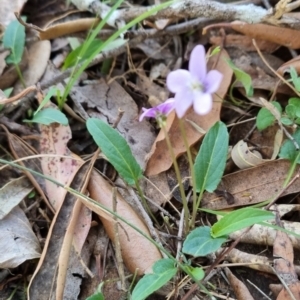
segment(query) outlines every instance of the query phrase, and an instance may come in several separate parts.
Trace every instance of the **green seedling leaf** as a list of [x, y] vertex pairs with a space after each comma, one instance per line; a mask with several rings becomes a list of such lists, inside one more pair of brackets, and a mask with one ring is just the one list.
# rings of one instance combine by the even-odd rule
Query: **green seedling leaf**
[[103, 282], [98, 286], [98, 287], [96, 292], [92, 295], [87, 298], [86, 300], [105, 300], [104, 296], [101, 290], [102, 290]]
[[293, 67], [290, 68], [290, 73], [293, 85], [294, 85], [295, 89], [299, 92], [300, 92], [300, 78], [298, 76], [296, 69]]
[[[285, 110], [289, 117], [291, 118], [290, 113], [291, 113], [295, 116], [293, 117], [298, 117], [299, 119], [300, 115], [300, 98], [295, 97], [291, 97], [293, 98], [290, 98], [288, 103], [289, 103], [286, 108], [286, 110]], [[290, 108], [289, 111], [290, 109], [289, 113], [287, 110], [289, 106], [293, 106], [292, 107], [294, 110], [292, 113]]]
[[69, 53], [64, 62], [64, 64], [62, 68], [64, 70], [68, 68], [76, 65], [76, 63], [80, 63], [91, 56], [95, 51], [95, 50], [99, 48], [99, 46], [103, 44], [103, 41], [99, 39], [96, 39], [92, 41], [88, 49], [83, 53], [83, 49], [84, 45], [85, 44], [81, 45]]
[[205, 274], [204, 270], [202, 268], [196, 267], [195, 268], [190, 266], [184, 266], [183, 270], [188, 270], [190, 274], [191, 273], [193, 275], [193, 279], [197, 280], [198, 281], [202, 280], [204, 278]]
[[231, 60], [227, 60], [228, 65], [231, 67], [234, 73], [237, 80], [238, 81], [240, 81], [244, 87], [246, 91], [247, 96], [251, 97], [253, 96], [253, 92], [252, 81], [251, 76], [235, 66], [233, 62]]
[[9, 88], [8, 88], [4, 90], [3, 91], [3, 92], [8, 99], [11, 94], [13, 90], [13, 87]]
[[[107, 45], [104, 47], [100, 47], [103, 43], [103, 41], [99, 39], [96, 39], [92, 41], [90, 45], [86, 51], [83, 51], [84, 44], [81, 45], [71, 52], [69, 54], [65, 60], [63, 67], [63, 70], [76, 65], [76, 63], [80, 63], [89, 58], [90, 57], [95, 56], [101, 51], [108, 51], [121, 46], [127, 42], [127, 40], [119, 38], [111, 42]], [[98, 52], [97, 54], [97, 49], [102, 49]]]
[[67, 38], [67, 39], [72, 50], [72, 51], [79, 47], [81, 44], [79, 41], [79, 39], [74, 37], [71, 37]]
[[94, 118], [87, 119], [87, 128], [96, 143], [101, 149], [109, 161], [128, 184], [134, 185], [142, 175], [142, 170], [141, 168], [132, 154], [131, 150], [126, 141], [116, 130], [112, 128], [104, 122], [98, 119]]
[[58, 123], [66, 126], [67, 124], [68, 126], [68, 120], [64, 114], [60, 111], [54, 108], [45, 108], [45, 109], [38, 111], [40, 112], [35, 113], [32, 120], [23, 120], [23, 122], [33, 123], [37, 123], [45, 125], [49, 125], [53, 123]]
[[[282, 146], [279, 153], [279, 157], [282, 158], [287, 159], [292, 162], [295, 160], [298, 154], [298, 152], [293, 142], [289, 139], [287, 139]], [[298, 144], [299, 146], [300, 144], [300, 130], [299, 127], [293, 135], [293, 137]], [[297, 162], [298, 163], [300, 163], [300, 157]]]
[[274, 219], [275, 215], [271, 212], [256, 208], [247, 207], [245, 208], [239, 209], [231, 212], [227, 214], [221, 219], [212, 226], [211, 231], [211, 235], [214, 239], [231, 233], [239, 230], [267, 220]]
[[177, 269], [174, 265], [174, 262], [170, 259], [162, 259], [158, 261], [153, 265], [153, 274], [146, 274], [143, 278], [139, 280], [132, 293], [132, 300], [141, 300], [145, 299], [155, 291], [159, 289], [175, 276]]
[[228, 149], [228, 144], [229, 140], [227, 128], [226, 128], [225, 124], [219, 121], [215, 123], [215, 125], [211, 127], [205, 136], [199, 152], [196, 158], [195, 163], [196, 188], [197, 192], [203, 192], [205, 189], [209, 192], [213, 192], [217, 187], [222, 177], [224, 170], [226, 162]]
[[289, 126], [293, 124], [294, 122], [290, 119], [287, 117], [282, 117], [280, 120], [283, 125]]
[[214, 48], [211, 53], [210, 56], [211, 57], [219, 53], [221, 49], [220, 50], [220, 46], [218, 46]]
[[288, 104], [285, 109], [285, 111], [289, 118], [293, 120], [296, 116], [296, 107], [294, 105], [290, 104]]
[[[276, 120], [274, 116], [267, 108], [264, 107], [259, 110], [256, 120], [256, 125], [259, 131], [261, 131], [274, 124], [275, 120]], [[277, 109], [281, 114], [282, 112], [282, 108], [280, 104], [280, 103], [273, 101], [275, 102], [271, 102]]]
[[183, 244], [182, 252], [186, 253], [187, 254], [195, 256], [193, 257], [205, 256], [208, 254], [212, 253], [219, 249], [224, 242], [226, 242], [227, 238], [228, 237], [213, 238], [211, 235], [211, 231], [210, 227], [206, 226], [202, 226], [197, 228], [190, 232]]
[[4, 33], [3, 40], [3, 46], [11, 51], [10, 55], [5, 59], [7, 64], [14, 64], [16, 65], [20, 63], [22, 58], [23, 53], [25, 44], [25, 27], [18, 22], [17, 20], [14, 20], [9, 23]]
[[34, 114], [35, 115], [49, 102], [51, 97], [56, 94], [56, 88], [52, 87], [51, 87], [46, 95], [40, 104], [38, 108]]

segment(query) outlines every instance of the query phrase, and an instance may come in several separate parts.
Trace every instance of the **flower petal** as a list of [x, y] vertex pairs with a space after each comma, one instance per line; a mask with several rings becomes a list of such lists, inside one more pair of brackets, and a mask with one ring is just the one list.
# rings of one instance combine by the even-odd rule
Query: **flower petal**
[[176, 96], [174, 97], [175, 101], [174, 105], [176, 113], [178, 117], [178, 118], [182, 118], [190, 106], [192, 105], [194, 97], [193, 94], [190, 89], [186, 88], [187, 89], [183, 89], [174, 95]]
[[189, 70], [193, 77], [197, 78], [201, 83], [205, 80], [207, 71], [206, 64], [205, 49], [203, 45], [198, 45], [192, 50], [189, 63]]
[[150, 117], [155, 118], [156, 116], [156, 110], [153, 108], [148, 109], [144, 108], [142, 108], [143, 112], [140, 116], [139, 119], [140, 123], [144, 118], [145, 117]]
[[204, 82], [205, 90], [206, 93], [213, 93], [217, 91], [220, 85], [223, 78], [223, 74], [216, 70], [212, 70], [210, 71], [209, 71], [206, 77]]
[[173, 71], [168, 74], [166, 82], [167, 84], [168, 89], [172, 92], [175, 93], [179, 92], [180, 90], [184, 88], [188, 85], [192, 78], [190, 72], [186, 70], [180, 69]]
[[204, 115], [210, 112], [212, 108], [212, 103], [213, 103], [211, 94], [207, 93], [202, 94], [198, 93], [198, 94], [194, 101], [194, 105], [193, 106], [196, 113], [200, 115]]
[[174, 98], [170, 98], [168, 99], [163, 103], [157, 106], [157, 108], [160, 112], [160, 113], [164, 115], [168, 115], [174, 108], [175, 99]]

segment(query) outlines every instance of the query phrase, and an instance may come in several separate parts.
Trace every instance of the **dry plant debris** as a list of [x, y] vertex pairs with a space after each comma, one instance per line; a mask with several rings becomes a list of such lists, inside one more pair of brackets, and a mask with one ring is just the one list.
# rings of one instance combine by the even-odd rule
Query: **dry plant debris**
[[[192, 299], [300, 299], [300, 243], [299, 212], [300, 76], [299, 51], [300, 29], [298, 1], [208, 1], [204, 0], [107, 2], [78, 0], [40, 1], [0, 0], [0, 122], [1, 126], [0, 229], [0, 299], [94, 299]], [[207, 114], [198, 115], [192, 107], [181, 113], [178, 98], [181, 91], [186, 91], [185, 97], [192, 96], [194, 102], [211, 96], [213, 103]], [[206, 49], [207, 73], [204, 62], [199, 68], [188, 66], [193, 50]], [[170, 92], [167, 84], [170, 74], [180, 74], [177, 87]], [[203, 254], [193, 255], [186, 243], [196, 231], [196, 250]], [[260, 212], [273, 219], [257, 219], [248, 224], [252, 213]], [[97, 126], [104, 144], [99, 149], [97, 139], [91, 130]], [[211, 70], [222, 75], [222, 82], [218, 84], [208, 75]], [[220, 243], [212, 252], [205, 251], [205, 241]], [[128, 163], [128, 150], [135, 159], [135, 164], [122, 166], [122, 159]], [[218, 135], [223, 131], [229, 132], [229, 146]], [[245, 220], [236, 221], [234, 212], [246, 213]], [[143, 111], [159, 121], [140, 117]], [[208, 182], [212, 176], [219, 176], [219, 182]], [[212, 160], [197, 161], [200, 154]], [[120, 160], [117, 164], [111, 157], [117, 153]], [[214, 135], [213, 146], [205, 148]], [[225, 153], [221, 160], [217, 154], [219, 150]], [[193, 169], [201, 165], [201, 171]], [[160, 288], [160, 282], [168, 283]], [[247, 226], [235, 225], [244, 222]]]

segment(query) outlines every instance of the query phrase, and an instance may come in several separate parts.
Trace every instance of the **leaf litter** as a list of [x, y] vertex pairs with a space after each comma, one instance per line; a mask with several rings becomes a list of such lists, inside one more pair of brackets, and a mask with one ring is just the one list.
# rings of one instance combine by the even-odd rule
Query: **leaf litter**
[[[125, 40], [109, 49], [82, 74], [71, 89], [67, 101], [61, 106], [59, 99], [64, 93], [70, 72], [61, 70], [64, 58], [71, 49], [69, 36], [76, 37], [78, 44], [82, 43], [92, 24], [97, 25], [98, 20], [93, 19], [98, 8], [74, 1], [67, 7], [67, 0], [49, 4], [48, 8], [36, 6], [29, 0], [25, 5], [21, 0], [16, 8], [11, 2], [4, 0], [0, 10], [0, 23], [4, 30], [15, 18], [12, 13], [16, 11], [29, 18], [25, 21], [39, 27], [27, 25], [25, 48], [20, 44], [12, 44], [8, 48], [17, 52], [1, 51], [0, 84], [6, 98], [11, 97], [7, 88], [13, 88], [14, 101], [4, 106], [1, 112], [2, 136], [1, 153], [9, 160], [20, 160], [20, 166], [41, 173], [45, 177], [9, 166], [1, 170], [3, 179], [0, 192], [1, 216], [0, 224], [6, 234], [1, 237], [1, 268], [9, 268], [16, 274], [25, 274], [16, 284], [28, 286], [28, 299], [83, 299], [84, 287], [90, 285], [95, 277], [104, 281], [106, 297], [119, 300], [116, 281], [118, 277], [129, 288], [119, 266], [124, 262], [126, 278], [138, 268], [137, 274], [152, 273], [152, 265], [163, 257], [159, 249], [122, 220], [117, 222], [105, 209], [113, 210], [113, 186], [117, 185], [116, 210], [125, 220], [134, 224], [148, 237], [153, 236], [153, 229], [158, 230], [158, 243], [176, 255], [177, 235], [180, 243], [180, 214], [183, 198], [176, 194], [177, 185], [171, 157], [168, 152], [164, 133], [151, 121], [138, 122], [142, 107], [156, 106], [171, 96], [165, 86], [168, 73], [179, 68], [186, 68], [190, 52], [197, 44], [204, 44], [209, 54], [217, 44], [221, 51], [208, 59], [210, 68], [221, 72], [224, 78], [218, 90], [213, 96], [213, 110], [208, 114], [200, 117], [191, 109], [183, 119], [188, 144], [194, 158], [207, 131], [219, 120], [233, 127], [230, 133], [230, 145], [234, 149], [228, 155], [226, 171], [215, 193], [205, 193], [201, 206], [209, 209], [220, 210], [252, 205], [278, 199], [278, 205], [270, 208], [277, 216], [271, 226], [278, 226], [300, 235], [297, 217], [298, 177], [290, 186], [282, 188], [290, 168], [290, 162], [278, 159], [279, 149], [283, 142], [282, 117], [290, 117], [287, 110], [276, 117], [270, 128], [260, 131], [256, 128], [251, 132], [253, 122], [246, 120], [257, 116], [260, 107], [264, 106], [272, 112], [271, 106], [259, 99], [276, 100], [284, 108], [289, 97], [296, 93], [267, 67], [251, 42], [253, 38], [257, 39], [257, 45], [271, 68], [288, 81], [290, 66], [299, 69], [296, 53], [291, 50], [300, 48], [297, 37], [299, 30], [296, 20], [287, 14], [280, 21], [277, 17], [289, 10], [287, 3], [276, 7], [273, 16], [268, 15], [263, 7], [252, 6], [252, 10], [260, 13], [247, 25], [242, 14], [222, 15], [205, 15], [214, 26], [206, 27], [207, 35], [202, 35], [202, 30], [207, 24], [194, 18], [193, 13], [180, 7], [182, 15], [173, 7], [162, 9], [159, 15], [161, 20], [148, 18], [143, 33], [133, 29], [125, 33]], [[216, 275], [209, 280], [219, 288], [215, 294], [220, 297], [224, 291], [237, 299], [263, 299], [253, 284], [266, 293], [272, 292], [272, 299], [299, 299], [299, 267], [295, 262], [298, 258], [299, 240], [293, 235], [257, 224], [241, 237], [244, 229], [230, 234], [229, 240], [239, 242], [223, 259], [230, 261], [224, 269], [230, 284], [225, 283]], [[87, 132], [84, 123], [88, 117], [96, 118], [115, 128], [127, 142], [134, 156], [148, 178], [140, 180], [155, 219], [145, 218], [138, 205], [126, 203], [136, 197], [122, 179], [113, 177], [109, 170], [114, 169], [105, 155], [90, 156], [98, 149]], [[52, 86], [59, 88], [51, 100], [62, 108], [68, 118], [69, 126], [56, 124], [38, 126], [21, 122], [31, 117], [39, 105], [31, 91], [38, 91], [37, 97], [41, 102]], [[166, 120], [166, 126], [175, 155], [178, 159], [186, 193], [190, 192], [192, 183], [187, 165], [185, 144], [181, 137], [179, 120], [172, 112]], [[232, 69], [227, 62], [228, 58], [238, 68], [251, 76], [253, 95], [246, 94], [243, 82], [234, 82]], [[182, 286], [175, 276], [165, 290], [161, 288], [153, 300], [178, 291], [183, 299], [189, 292], [188, 286]], [[249, 266], [259, 271], [251, 284], [244, 284], [248, 275], [232, 274], [230, 264], [241, 263], [245, 266], [238, 266], [242, 272]], [[88, 20], [83, 13], [77, 14], [75, 21], [65, 15], [67, 22], [60, 24], [61, 11], [76, 8], [90, 10]], [[107, 234], [113, 245], [105, 247], [104, 255], [93, 256], [101, 236]], [[113, 16], [107, 20], [109, 25], [101, 31], [100, 38], [113, 34], [116, 21]], [[126, 16], [119, 10], [119, 19], [128, 22], [136, 13], [135, 2]], [[11, 275], [6, 275], [5, 293], [16, 286]], [[269, 256], [258, 255], [261, 245], [274, 247]], [[169, 16], [173, 8], [176, 18], [186, 18], [176, 25]], [[73, 192], [70, 188], [81, 192], [97, 202], [92, 202]], [[251, 244], [252, 254], [241, 250], [244, 243]], [[281, 204], [289, 204], [286, 214], [280, 213]], [[176, 268], [171, 264], [169, 278], [173, 277]], [[115, 266], [113, 261], [117, 261], [119, 274], [113, 273]], [[221, 251], [216, 251], [217, 259], [223, 260]], [[188, 40], [183, 34], [194, 29]], [[225, 22], [236, 21], [225, 25], [217, 23], [220, 19]], [[267, 285], [264, 273], [271, 274]], [[50, 182], [46, 177], [51, 177], [59, 183]], [[280, 22], [287, 24], [289, 28], [281, 27]], [[98, 4], [106, 10], [108, 4]], [[223, 3], [215, 9], [222, 11]], [[28, 284], [27, 276], [33, 277]], [[198, 23], [189, 27], [191, 21]], [[291, 126], [287, 132], [294, 133]], [[103, 224], [106, 233], [100, 230]], [[35, 14], [28, 14], [34, 8]], [[37, 35], [44, 41], [37, 41]], [[228, 9], [237, 7], [232, 4]], [[95, 162], [93, 169], [90, 161]]]

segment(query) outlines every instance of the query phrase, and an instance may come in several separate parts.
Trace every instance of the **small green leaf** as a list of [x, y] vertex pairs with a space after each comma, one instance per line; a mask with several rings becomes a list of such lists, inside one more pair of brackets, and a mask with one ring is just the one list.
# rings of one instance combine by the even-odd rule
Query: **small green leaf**
[[24, 26], [20, 24], [18, 20], [14, 20], [9, 23], [4, 33], [3, 40], [3, 46], [6, 48], [11, 50], [11, 52], [9, 56], [5, 59], [7, 64], [19, 64], [22, 58], [23, 53], [25, 44], [25, 28]]
[[143, 300], [164, 285], [175, 276], [177, 270], [174, 266], [174, 262], [170, 259], [161, 259], [156, 262], [153, 266], [153, 274], [146, 274], [143, 278], [139, 280], [133, 291], [131, 300]]
[[[70, 67], [75, 66], [77, 62], [80, 63], [91, 56], [98, 47], [103, 44], [103, 41], [99, 39], [96, 39], [92, 41], [89, 47], [86, 51], [85, 53], [81, 53], [82, 52], [84, 45], [81, 45], [69, 53], [64, 62], [63, 68], [62, 69], [64, 70]], [[82, 55], [82, 57], [78, 57], [80, 56], [80, 54]]]
[[34, 114], [36, 115], [50, 100], [50, 99], [56, 92], [56, 88], [52, 87], [51, 87], [44, 98], [40, 104], [38, 108]]
[[131, 150], [126, 141], [116, 130], [112, 128], [104, 122], [98, 119], [94, 118], [88, 119], [86, 124], [88, 130], [96, 143], [101, 149], [109, 161], [128, 184], [134, 185], [142, 175], [142, 170], [141, 168], [132, 154]]
[[92, 295], [87, 298], [86, 300], [105, 300], [104, 296], [101, 290], [102, 290], [103, 282], [101, 282], [98, 287], [96, 292]]
[[287, 107], [291, 105], [294, 109], [293, 115], [299, 118], [300, 116], [300, 98], [296, 97], [291, 97], [293, 98], [290, 98], [288, 103], [289, 103], [286, 108], [286, 113], [290, 116], [288, 112], [287, 111]]
[[296, 69], [293, 67], [290, 68], [290, 73], [293, 84], [295, 88], [299, 93], [300, 90], [300, 78], [298, 76]]
[[226, 242], [227, 238], [226, 237], [214, 238], [211, 235], [211, 231], [210, 227], [206, 226], [202, 226], [197, 228], [190, 232], [185, 241], [184, 242], [182, 250], [184, 253], [195, 256], [195, 257], [202, 256], [212, 253], [219, 249], [224, 242]]
[[221, 50], [220, 46], [218, 46], [214, 48], [211, 53], [210, 56], [211, 57], [219, 53]]
[[213, 225], [211, 229], [211, 233], [212, 237], [217, 238], [231, 233], [239, 230], [253, 225], [267, 220], [274, 219], [274, 213], [257, 208], [247, 207], [245, 208], [239, 209], [231, 212], [227, 214], [221, 219]]
[[[256, 125], [259, 131], [261, 131], [274, 124], [275, 120], [276, 120], [274, 116], [267, 108], [264, 107], [259, 110], [256, 120]], [[277, 109], [281, 114], [282, 110], [280, 103], [273, 101], [275, 102], [271, 102]]]
[[188, 269], [189, 272], [193, 274], [194, 279], [199, 281], [203, 279], [205, 275], [205, 273], [203, 269], [198, 267], [195, 267], [195, 268], [191, 266], [184, 266], [184, 270]]
[[282, 117], [280, 120], [283, 125], [289, 126], [293, 124], [293, 121], [287, 117]]
[[217, 187], [222, 177], [224, 170], [226, 162], [228, 150], [228, 144], [229, 138], [227, 129], [224, 123], [220, 122], [216, 122], [209, 130], [205, 136], [199, 152], [196, 158], [195, 163], [196, 188], [197, 192], [206, 190], [209, 192], [213, 192]]
[[[289, 139], [287, 139], [282, 146], [279, 153], [279, 157], [282, 158], [287, 159], [292, 162], [296, 159], [297, 155], [299, 154], [293, 142]], [[299, 146], [300, 144], [300, 129], [299, 127], [293, 135], [293, 137], [298, 144]], [[299, 159], [297, 163], [300, 163], [300, 159]]]
[[296, 107], [293, 105], [292, 104], [288, 104], [285, 109], [286, 114], [287, 114], [290, 119], [294, 119], [296, 116]]
[[84, 53], [83, 54], [83, 50], [84, 44], [81, 45], [71, 52], [70, 52], [66, 58], [63, 66], [63, 70], [76, 65], [77, 62], [80, 63], [89, 58], [98, 54], [96, 49], [102, 49], [98, 51], [108, 51], [120, 46], [121, 46], [127, 42], [127, 40], [119, 38], [111, 42], [106, 46], [104, 47], [100, 47], [103, 43], [103, 41], [99, 39], [96, 39], [92, 41], [90, 45]]
[[228, 65], [231, 67], [234, 73], [237, 80], [241, 82], [244, 87], [246, 91], [247, 96], [251, 97], [252, 95], [253, 97], [253, 92], [252, 81], [251, 76], [235, 66], [233, 62], [231, 60], [227, 60]]
[[35, 113], [32, 119], [33, 120], [23, 120], [23, 122], [33, 123], [37, 123], [45, 125], [49, 125], [52, 123], [58, 123], [66, 126], [67, 124], [68, 126], [68, 120], [64, 114], [60, 111], [54, 108], [46, 108], [42, 110], [41, 110], [37, 113]]

